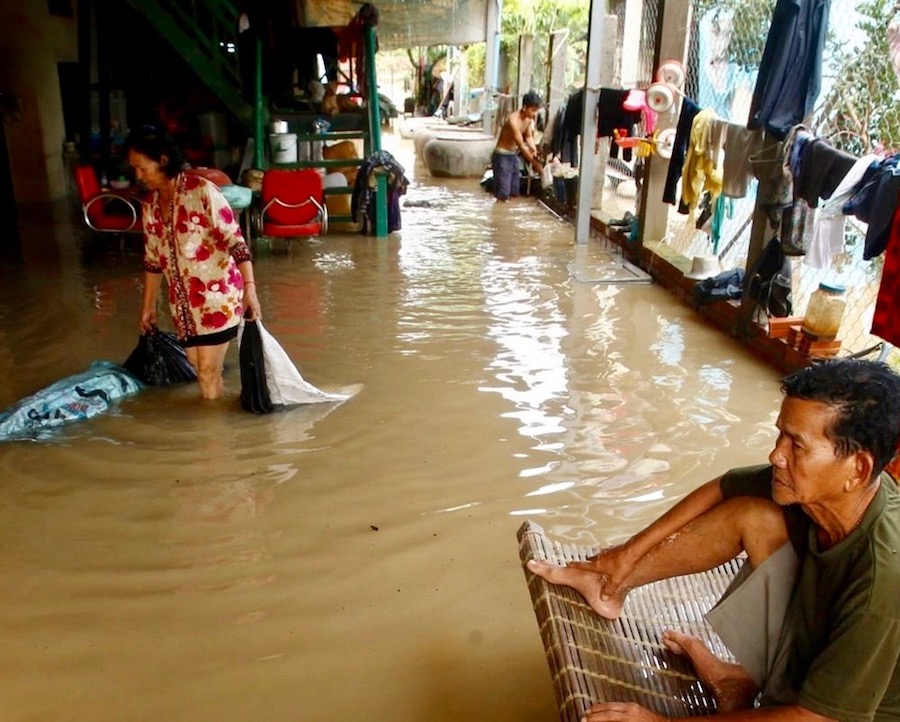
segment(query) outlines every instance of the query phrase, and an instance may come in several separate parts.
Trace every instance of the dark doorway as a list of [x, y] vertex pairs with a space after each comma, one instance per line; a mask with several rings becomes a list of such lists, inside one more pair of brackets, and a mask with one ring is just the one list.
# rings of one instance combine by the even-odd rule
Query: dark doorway
[[80, 115], [84, 91], [81, 86], [81, 70], [78, 62], [57, 62], [58, 75], [62, 101], [66, 140], [74, 140], [79, 133], [81, 119]]
[[[18, 222], [18, 213], [13, 185], [6, 139], [4, 122], [0, 116], [0, 254], [5, 256], [18, 255], [20, 248], [20, 240]], [[9, 99], [0, 93], [0, 114]]]

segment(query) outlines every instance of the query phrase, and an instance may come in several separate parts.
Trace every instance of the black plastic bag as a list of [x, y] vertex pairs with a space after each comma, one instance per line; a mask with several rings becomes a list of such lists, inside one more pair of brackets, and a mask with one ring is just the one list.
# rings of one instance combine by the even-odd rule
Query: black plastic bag
[[240, 402], [244, 410], [259, 414], [272, 412], [273, 407], [266, 381], [262, 341], [258, 324], [253, 320], [245, 318], [239, 349], [239, 359], [241, 382]]
[[125, 369], [148, 385], [159, 386], [170, 386], [180, 383], [196, 381], [196, 372], [189, 362], [184, 349], [173, 334], [155, 328], [149, 332], [141, 335], [137, 345], [123, 365]]

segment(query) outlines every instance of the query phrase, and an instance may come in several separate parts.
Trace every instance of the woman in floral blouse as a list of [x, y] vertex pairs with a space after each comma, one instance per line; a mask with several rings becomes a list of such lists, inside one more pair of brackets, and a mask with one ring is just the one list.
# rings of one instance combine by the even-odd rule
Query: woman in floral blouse
[[223, 394], [222, 368], [230, 340], [235, 337], [242, 316], [261, 318], [250, 253], [234, 213], [216, 186], [203, 178], [182, 172], [184, 163], [180, 151], [169, 136], [149, 127], [132, 133], [127, 142], [129, 163], [134, 170], [137, 181], [150, 192], [143, 206], [143, 225], [145, 233], [143, 300], [140, 321], [141, 332], [147, 332], [157, 325], [157, 299], [162, 278], [166, 278], [169, 304], [176, 332], [197, 375], [203, 399], [217, 399]]

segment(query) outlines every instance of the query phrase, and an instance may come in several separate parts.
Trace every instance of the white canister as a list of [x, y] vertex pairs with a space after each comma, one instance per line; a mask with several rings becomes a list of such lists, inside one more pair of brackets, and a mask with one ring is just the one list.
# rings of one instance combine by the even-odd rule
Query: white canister
[[297, 138], [296, 134], [290, 133], [274, 133], [269, 135], [269, 140], [272, 162], [277, 163], [297, 163]]
[[283, 134], [288, 133], [288, 122], [283, 120], [277, 120], [272, 122], [272, 134]]

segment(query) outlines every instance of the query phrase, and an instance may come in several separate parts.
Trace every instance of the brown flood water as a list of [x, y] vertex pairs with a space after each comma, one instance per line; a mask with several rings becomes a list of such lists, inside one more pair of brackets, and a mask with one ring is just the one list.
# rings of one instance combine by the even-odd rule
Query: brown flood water
[[[401, 231], [384, 240], [341, 233], [257, 254], [256, 271], [266, 324], [311, 382], [329, 391], [359, 383], [356, 396], [335, 408], [310, 407], [259, 417], [240, 411], [236, 348], [229, 351], [225, 401], [201, 404], [195, 388], [146, 390], [104, 417], [66, 428], [49, 441], [0, 443], [0, 715], [1, 720], [207, 720], [548, 721], [556, 719], [552, 687], [516, 549], [515, 530], [528, 517], [569, 542], [600, 544], [623, 539], [696, 485], [731, 466], [766, 460], [779, 396], [777, 375], [653, 285], [597, 285], [572, 279], [573, 230], [528, 200], [495, 206], [474, 180], [437, 182], [412, 161], [410, 146], [386, 140], [412, 178]], [[137, 340], [139, 258], [135, 252], [87, 252], [71, 223], [49, 217], [26, 218], [23, 262], [0, 269], [0, 409], [100, 358], [122, 362]], [[604, 262], [605, 252], [594, 243], [586, 251], [588, 264]]]

